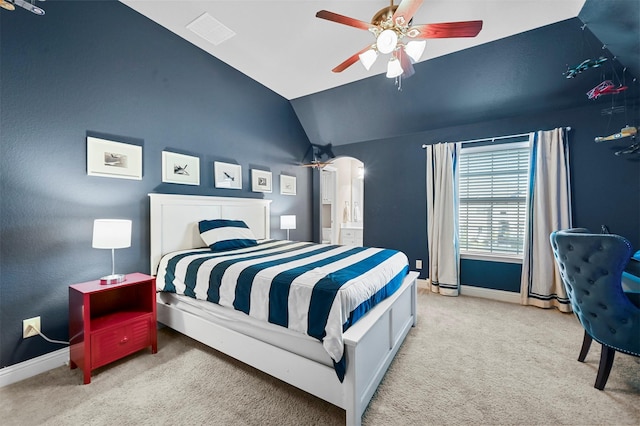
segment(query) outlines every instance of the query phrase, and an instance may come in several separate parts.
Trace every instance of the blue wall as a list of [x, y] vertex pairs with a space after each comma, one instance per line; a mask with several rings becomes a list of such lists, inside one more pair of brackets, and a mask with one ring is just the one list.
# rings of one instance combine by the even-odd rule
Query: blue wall
[[[421, 145], [522, 133], [568, 126], [573, 128], [569, 135], [574, 224], [599, 232], [601, 224], [607, 224], [611, 231], [627, 237], [636, 248], [640, 250], [640, 159], [638, 155], [615, 156], [614, 152], [635, 142], [630, 138], [596, 145], [593, 137], [613, 134], [626, 125], [640, 125], [640, 83], [617, 61], [611, 58], [605, 66], [569, 80], [563, 76], [569, 64], [579, 64], [587, 57], [614, 57], [577, 17], [416, 64], [416, 74], [402, 83], [402, 92], [384, 75], [374, 76], [351, 84], [292, 100], [292, 104], [312, 143], [321, 144], [333, 143], [334, 154], [354, 157], [365, 162], [364, 245], [391, 247], [405, 251], [413, 268], [416, 259], [423, 259], [422, 278], [428, 277], [426, 215], [425, 154]], [[520, 264], [478, 262], [462, 259], [461, 280], [462, 284], [519, 292]], [[596, 100], [587, 99], [586, 92], [606, 77], [617, 81], [622, 77], [630, 88], [618, 97], [604, 96]], [[601, 110], [612, 106], [626, 106], [625, 114], [602, 115]]]
[[[120, 3], [119, 2], [47, 2], [45, 17], [36, 16], [20, 9], [12, 13], [0, 12], [1, 35], [0, 188], [0, 368], [61, 348], [40, 338], [21, 339], [23, 319], [41, 315], [43, 332], [53, 339], [68, 339], [68, 284], [95, 279], [110, 272], [110, 253], [91, 248], [92, 222], [97, 217], [133, 219], [132, 247], [116, 251], [116, 267], [121, 272], [149, 272], [149, 192], [270, 198], [272, 202], [272, 237], [285, 238], [277, 219], [280, 213], [296, 214], [300, 220], [292, 237], [303, 240], [311, 239], [311, 171], [296, 166], [308, 147], [309, 142], [288, 101]], [[139, 181], [86, 176], [86, 138], [88, 134], [143, 146], [143, 179]], [[161, 183], [161, 153], [164, 149], [201, 157], [201, 183], [199, 187]], [[241, 164], [243, 173], [243, 190], [226, 190], [213, 188], [213, 160]], [[249, 170], [254, 167], [272, 171], [274, 179], [273, 194], [251, 193]], [[298, 196], [279, 195], [279, 175], [283, 173], [297, 176]]]
[[[640, 159], [637, 155], [617, 156], [613, 153], [631, 144], [632, 139], [624, 139], [613, 142], [596, 144], [593, 137], [612, 134], [626, 125], [625, 119], [639, 116], [637, 106], [631, 105], [626, 114], [617, 114], [610, 118], [601, 116], [602, 105], [588, 104], [584, 107], [533, 114], [517, 115], [511, 118], [443, 128], [406, 136], [334, 147], [334, 154], [356, 157], [365, 163], [364, 245], [381, 246], [399, 249], [407, 254], [413, 268], [416, 259], [424, 259], [421, 277], [427, 277], [426, 185], [425, 181], [426, 169], [425, 153], [421, 145], [444, 141], [454, 141], [551, 129], [557, 127], [572, 126], [569, 136], [570, 160], [574, 225], [600, 232], [600, 225], [606, 224], [611, 232], [626, 236], [636, 249], [640, 249]], [[520, 265], [461, 260], [461, 283], [471, 285], [509, 291], [519, 291]]]
[[[251, 197], [264, 196], [249, 190], [249, 169], [262, 168], [273, 171], [272, 237], [285, 237], [277, 225], [281, 212], [299, 216], [295, 239], [312, 239], [313, 199], [319, 188], [311, 170], [297, 167], [309, 144], [334, 142], [334, 153], [356, 157], [365, 163], [364, 244], [404, 250], [413, 265], [416, 259], [424, 260], [423, 278], [427, 276], [425, 156], [421, 144], [478, 138], [570, 126], [571, 172], [575, 225], [598, 230], [601, 224], [630, 239], [635, 248], [640, 248], [640, 163], [637, 157], [620, 157], [612, 154], [630, 141], [595, 144], [592, 138], [613, 133], [639, 116], [637, 101], [625, 114], [603, 117], [599, 111], [608, 105], [584, 101], [586, 79], [565, 80], [558, 69], [540, 62], [552, 59], [561, 66], [583, 60], [583, 37], [567, 34], [581, 27], [577, 19], [532, 32], [416, 65], [416, 74], [399, 93], [388, 79], [378, 76], [290, 102], [116, 1], [72, 2], [47, 2], [45, 18], [20, 11], [0, 14], [0, 141], [0, 368], [61, 348], [37, 338], [21, 340], [21, 320], [41, 315], [43, 332], [56, 339], [67, 339], [67, 285], [103, 276], [110, 269], [108, 252], [90, 249], [92, 220], [99, 217], [121, 217], [134, 219], [133, 247], [115, 252], [120, 272], [149, 271], [148, 192], [162, 192]], [[86, 176], [86, 135], [100, 136], [143, 146], [143, 180], [139, 181]], [[462, 283], [511, 291], [519, 290], [519, 265], [462, 261]], [[201, 186], [195, 187], [161, 183], [161, 152], [165, 149], [201, 157]], [[243, 191], [213, 189], [213, 161], [238, 162], [243, 168]], [[277, 176], [281, 173], [297, 175], [298, 196], [279, 196]], [[539, 93], [561, 85], [574, 91], [547, 98]], [[534, 67], [539, 81], [523, 80], [521, 71]], [[563, 43], [563, 53], [553, 49]], [[519, 95], [525, 102], [509, 100]]]

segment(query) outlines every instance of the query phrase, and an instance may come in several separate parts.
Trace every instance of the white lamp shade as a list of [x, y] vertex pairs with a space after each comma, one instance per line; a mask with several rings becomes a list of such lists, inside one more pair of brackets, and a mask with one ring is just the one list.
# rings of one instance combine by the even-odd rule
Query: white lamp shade
[[400, 76], [403, 72], [402, 65], [401, 67], [400, 61], [395, 58], [390, 59], [390, 60], [388, 64], [386, 76], [388, 78], [394, 78]]
[[131, 246], [131, 240], [132, 220], [106, 219], [97, 219], [94, 221], [93, 232], [92, 247], [99, 249], [113, 249], [126, 248]]
[[370, 70], [371, 67], [376, 60], [377, 56], [377, 52], [373, 49], [370, 49], [365, 52], [359, 55], [359, 57], [360, 61], [365, 68], [366, 70]]
[[296, 229], [296, 216], [294, 215], [281, 215], [280, 218], [280, 229]]
[[376, 45], [378, 50], [382, 53], [387, 54], [392, 52], [396, 48], [398, 39], [396, 32], [390, 29], [388, 29], [381, 32], [376, 41]]
[[422, 55], [425, 49], [426, 45], [426, 40], [422, 40], [420, 41], [410, 41], [405, 47], [405, 51], [410, 58], [415, 62], [418, 62]]

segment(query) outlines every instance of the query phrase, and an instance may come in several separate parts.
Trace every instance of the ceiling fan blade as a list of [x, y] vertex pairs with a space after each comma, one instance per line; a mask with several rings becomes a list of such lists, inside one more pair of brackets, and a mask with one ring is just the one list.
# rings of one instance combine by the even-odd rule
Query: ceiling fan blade
[[392, 20], [395, 24], [397, 18], [402, 17], [403, 21], [397, 23], [402, 26], [407, 25], [414, 15], [417, 10], [422, 4], [423, 0], [403, 0], [398, 6], [394, 14], [393, 15]]
[[367, 50], [371, 49], [371, 46], [368, 46], [356, 53], [340, 64], [333, 69], [332, 68], [332, 72], [337, 73], [344, 71], [347, 68], [355, 63], [359, 60], [359, 55], [367, 51]]
[[400, 49], [393, 55], [399, 60], [403, 71], [402, 77], [406, 79], [410, 77], [415, 74], [415, 71], [410, 58], [404, 50]]
[[412, 38], [419, 39], [446, 38], [465, 37], [475, 37], [480, 31], [482, 29], [483, 21], [479, 20], [474, 21], [466, 21], [445, 23], [429, 24], [416, 25], [412, 26], [408, 36], [412, 37], [411, 32], [416, 29], [419, 33]]
[[369, 30], [373, 26], [369, 23], [352, 18], [332, 12], [324, 10], [320, 10], [322, 11], [317, 12], [316, 17], [327, 20], [346, 25], [365, 30]]

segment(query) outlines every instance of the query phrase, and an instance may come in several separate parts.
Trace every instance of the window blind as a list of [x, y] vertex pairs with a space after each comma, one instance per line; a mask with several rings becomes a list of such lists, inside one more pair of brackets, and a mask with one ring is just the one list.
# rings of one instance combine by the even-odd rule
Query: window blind
[[526, 198], [527, 194], [529, 153], [528, 142], [520, 142], [478, 147], [462, 148], [459, 163], [459, 240], [461, 253], [517, 257], [522, 258], [526, 218]]

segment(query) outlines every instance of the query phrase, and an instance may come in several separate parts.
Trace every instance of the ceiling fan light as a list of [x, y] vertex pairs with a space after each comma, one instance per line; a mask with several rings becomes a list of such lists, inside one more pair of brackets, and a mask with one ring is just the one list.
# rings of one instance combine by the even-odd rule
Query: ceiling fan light
[[395, 31], [388, 29], [381, 32], [376, 41], [377, 49], [382, 53], [387, 54], [392, 52], [396, 48], [398, 40], [398, 37]]
[[399, 60], [397, 60], [394, 56], [388, 63], [386, 77], [389, 78], [394, 78], [399, 76], [403, 74], [403, 70]]
[[377, 56], [377, 52], [373, 49], [370, 49], [365, 52], [359, 55], [359, 59], [362, 64], [366, 69], [366, 70], [370, 70], [371, 67], [376, 60]]
[[415, 62], [419, 61], [425, 49], [426, 45], [426, 40], [422, 40], [420, 41], [411, 41], [407, 43], [405, 47], [405, 51], [410, 58]]

